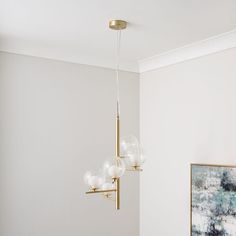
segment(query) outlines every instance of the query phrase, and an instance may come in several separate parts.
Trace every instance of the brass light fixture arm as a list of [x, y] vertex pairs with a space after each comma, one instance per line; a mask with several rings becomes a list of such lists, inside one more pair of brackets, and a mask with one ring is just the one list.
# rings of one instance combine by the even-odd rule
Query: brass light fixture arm
[[126, 169], [126, 171], [131, 171], [138, 172], [136, 171], [142, 172], [144, 170], [139, 168], [137, 169], [138, 168], [134, 169], [136, 168], [129, 168], [131, 169]]
[[86, 192], [86, 194], [90, 194], [99, 193], [105, 193], [112, 192], [116, 192], [116, 189], [111, 189], [107, 190], [94, 190], [93, 192], [93, 190]]

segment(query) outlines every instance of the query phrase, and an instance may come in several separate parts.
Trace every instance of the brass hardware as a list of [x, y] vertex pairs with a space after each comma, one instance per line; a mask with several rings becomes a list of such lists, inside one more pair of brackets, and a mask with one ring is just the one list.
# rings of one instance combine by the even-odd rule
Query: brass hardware
[[117, 113], [116, 122], [116, 158], [120, 157], [120, 121], [119, 116]]
[[112, 194], [110, 193], [103, 193], [103, 196], [108, 199], [111, 199], [112, 198]]
[[144, 170], [139, 167], [141, 166], [133, 166], [130, 168], [125, 170], [128, 171], [142, 171]]
[[94, 190], [86, 192], [86, 194], [100, 193], [105, 193], [112, 192], [116, 192], [116, 189], [110, 189], [108, 190]]
[[[117, 112], [116, 123], [116, 158], [119, 158], [120, 154], [120, 124], [119, 113]], [[116, 188], [117, 192], [116, 190], [116, 210], [119, 210], [120, 208], [120, 178], [119, 178], [115, 180]], [[118, 111], [118, 105], [119, 105], [117, 102], [117, 111]]]
[[134, 171], [141, 171], [143, 170], [139, 167], [141, 166], [133, 166]]
[[140, 172], [144, 170], [139, 167], [133, 167], [129, 169], [126, 169], [126, 171], [140, 171]]
[[115, 30], [122, 30], [126, 28], [127, 26], [127, 22], [123, 20], [112, 20], [110, 21], [109, 22], [109, 28]]
[[120, 178], [116, 179], [116, 187], [117, 191], [116, 192], [116, 210], [119, 210], [120, 208], [120, 179], [118, 179]]

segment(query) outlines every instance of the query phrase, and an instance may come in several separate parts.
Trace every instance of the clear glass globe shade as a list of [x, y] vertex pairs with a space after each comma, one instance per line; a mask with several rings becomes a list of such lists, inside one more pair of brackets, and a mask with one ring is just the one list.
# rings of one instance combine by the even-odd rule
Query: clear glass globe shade
[[108, 171], [111, 165], [112, 165], [111, 161], [105, 161], [103, 165], [102, 171], [105, 178], [108, 178], [109, 176]]
[[145, 161], [145, 157], [142, 155], [129, 155], [126, 159], [126, 165], [129, 167], [141, 167]]
[[106, 182], [106, 183], [103, 184], [101, 188], [103, 190], [109, 190], [114, 189], [114, 184]]
[[114, 160], [110, 161], [106, 161], [103, 166], [103, 171], [105, 175], [106, 176], [112, 178], [112, 179], [119, 178], [124, 174], [125, 170], [125, 164], [123, 160], [120, 159], [122, 158], [114, 158]]
[[89, 180], [88, 179], [88, 184], [91, 189], [99, 189], [102, 185], [104, 181], [102, 177], [96, 176], [91, 176]]
[[135, 136], [131, 135], [129, 135], [129, 136], [121, 138], [120, 147], [120, 152], [122, 157], [126, 157], [131, 154], [135, 154], [138, 155], [140, 150], [140, 146], [138, 140]]
[[98, 189], [102, 187], [100, 186], [102, 186], [104, 182], [104, 178], [101, 174], [99, 175], [93, 174], [90, 172], [86, 172], [84, 176], [84, 179], [85, 183], [90, 187], [88, 188], [95, 190], [93, 189]]

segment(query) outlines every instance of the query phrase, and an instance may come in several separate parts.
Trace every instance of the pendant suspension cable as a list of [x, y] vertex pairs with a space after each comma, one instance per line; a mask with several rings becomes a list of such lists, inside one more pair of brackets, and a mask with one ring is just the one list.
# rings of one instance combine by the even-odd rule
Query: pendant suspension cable
[[117, 30], [117, 53], [116, 70], [116, 82], [117, 98], [117, 116], [121, 115], [120, 114], [120, 96], [119, 85], [120, 87], [119, 82], [119, 74], [120, 58], [120, 50], [121, 44], [120, 46], [121, 42], [121, 30]]

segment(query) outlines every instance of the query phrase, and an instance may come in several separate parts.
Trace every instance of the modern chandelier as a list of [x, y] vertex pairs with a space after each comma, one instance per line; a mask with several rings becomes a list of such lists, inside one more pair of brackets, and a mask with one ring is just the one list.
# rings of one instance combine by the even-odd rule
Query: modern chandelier
[[117, 52], [116, 75], [116, 84], [117, 92], [116, 96], [117, 100], [116, 115], [116, 134], [115, 157], [112, 161], [106, 161], [103, 166], [102, 170], [98, 173], [95, 174], [90, 172], [86, 172], [84, 176], [84, 182], [88, 185], [89, 189], [85, 194], [102, 194], [105, 198], [113, 200], [114, 198], [116, 205], [116, 209], [119, 210], [120, 208], [120, 179], [126, 171], [142, 171], [141, 166], [145, 160], [141, 147], [136, 137], [132, 135], [120, 139], [120, 118], [119, 87], [119, 61], [121, 38], [121, 30], [126, 29], [127, 25], [127, 22], [122, 20], [111, 20], [109, 23], [109, 28], [117, 31]]

